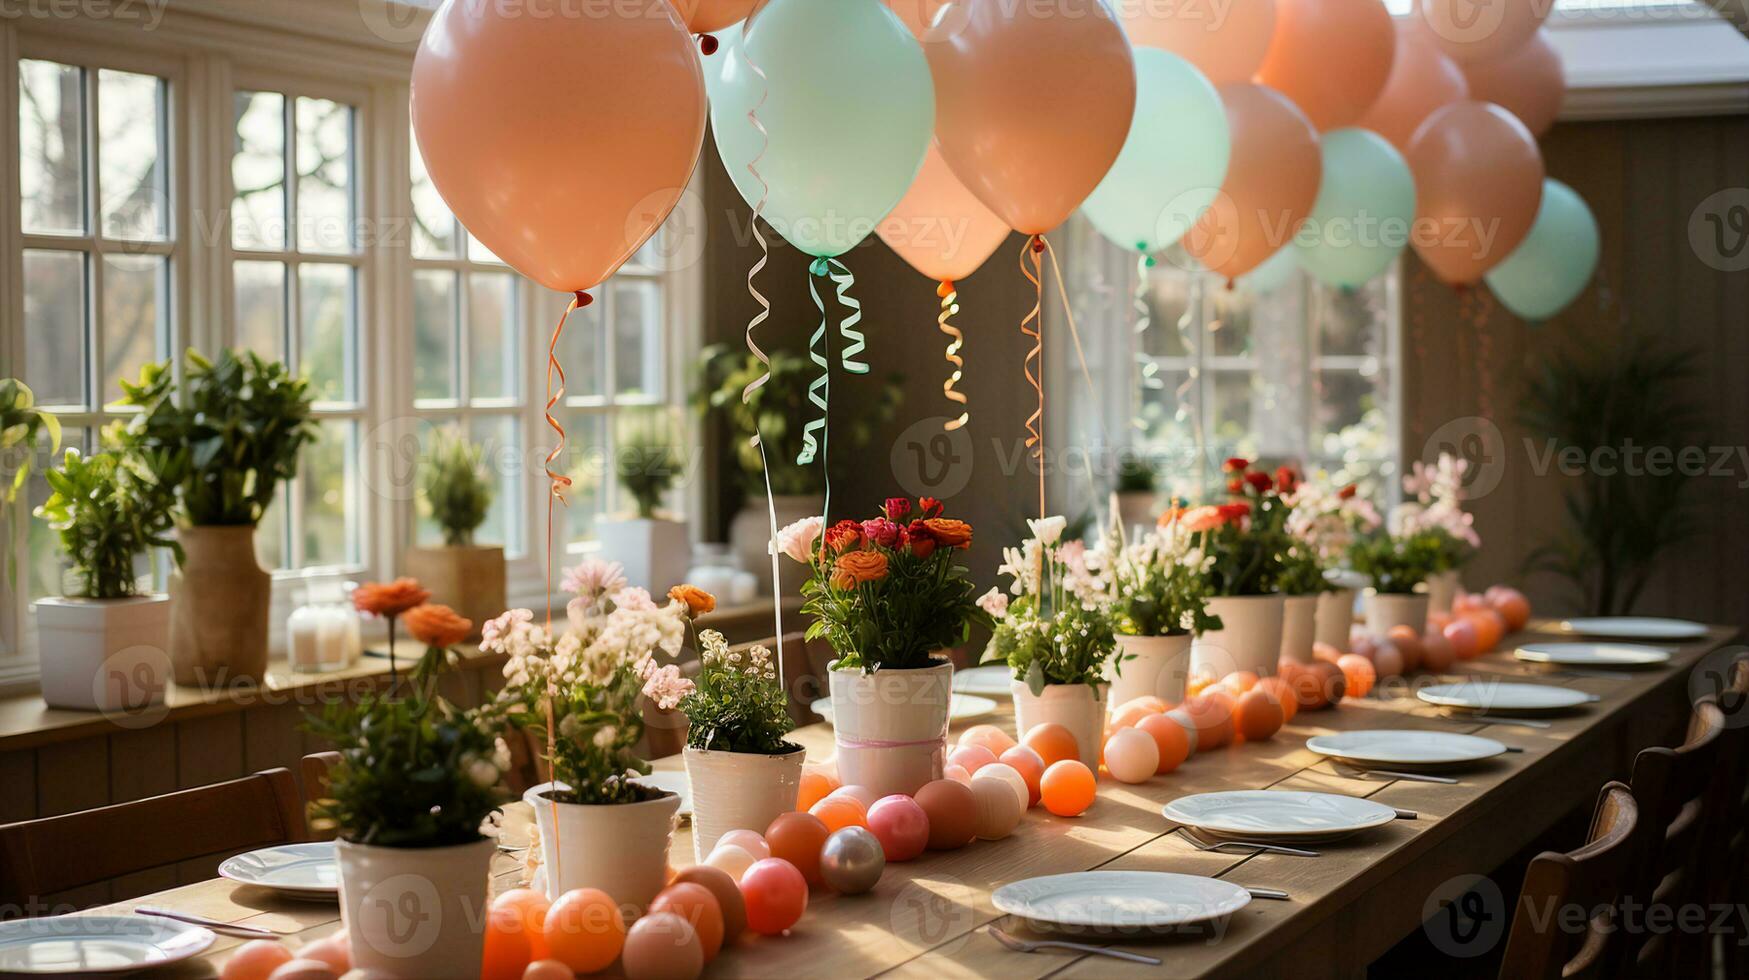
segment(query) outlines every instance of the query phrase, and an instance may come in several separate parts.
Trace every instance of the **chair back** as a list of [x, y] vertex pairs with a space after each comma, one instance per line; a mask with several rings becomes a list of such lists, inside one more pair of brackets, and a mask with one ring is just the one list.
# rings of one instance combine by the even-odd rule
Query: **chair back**
[[[1721, 859], [1719, 842], [1705, 840], [1709, 812], [1704, 804], [1718, 775], [1725, 716], [1716, 702], [1705, 699], [1695, 705], [1685, 742], [1676, 748], [1652, 747], [1639, 752], [1633, 765], [1632, 788], [1645, 818], [1658, 831], [1648, 833], [1629, 885], [1628, 896], [1634, 900], [1643, 918], [1659, 906], [1658, 920], [1673, 922], [1684, 906], [1704, 902], [1700, 875], [1705, 862]], [[1691, 960], [1702, 951], [1704, 937], [1642, 928], [1629, 932], [1627, 948], [1632, 950], [1635, 973], [1678, 971], [1680, 962]]]
[[201, 858], [227, 856], [256, 848], [306, 840], [307, 834], [302, 802], [294, 775], [285, 768], [276, 768], [242, 778], [135, 801], [56, 816], [0, 825], [0, 903], [18, 909], [33, 909], [47, 896]]

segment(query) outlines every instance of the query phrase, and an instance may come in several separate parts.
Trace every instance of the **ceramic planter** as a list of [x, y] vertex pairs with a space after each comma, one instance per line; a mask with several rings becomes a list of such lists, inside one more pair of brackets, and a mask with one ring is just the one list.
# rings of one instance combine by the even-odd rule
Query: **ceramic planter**
[[1336, 591], [1323, 593], [1318, 596], [1315, 613], [1314, 642], [1328, 645], [1340, 652], [1350, 652], [1350, 633], [1353, 623], [1355, 591], [1347, 587]]
[[1189, 670], [1192, 638], [1189, 633], [1163, 636], [1138, 636], [1118, 634], [1118, 654], [1107, 663], [1105, 674], [1108, 685], [1108, 702], [1115, 708], [1144, 695], [1157, 696], [1172, 704], [1178, 704], [1184, 699]]
[[170, 599], [164, 594], [112, 599], [44, 598], [33, 604], [41, 664], [41, 688], [44, 701], [51, 707], [112, 713], [135, 711], [162, 701], [170, 670]]
[[1011, 683], [1016, 719], [1016, 732], [1023, 735], [1039, 724], [1053, 722], [1064, 726], [1076, 739], [1080, 760], [1097, 775], [1103, 745], [1108, 698], [1106, 685], [1100, 684], [1097, 689], [1088, 684], [1047, 684], [1036, 697], [1024, 681], [1015, 678]]
[[[732, 518], [729, 535], [734, 555], [741, 570], [750, 572], [757, 576], [759, 595], [772, 595], [770, 548], [773, 536], [765, 499], [759, 494], [749, 494], [747, 504]], [[773, 499], [778, 530], [805, 517], [822, 514], [824, 508], [824, 497], [819, 495], [776, 495]], [[780, 555], [779, 569], [782, 592], [787, 596], [797, 594], [809, 573], [805, 566]]]
[[1312, 659], [1312, 651], [1316, 636], [1315, 623], [1320, 594], [1284, 596], [1282, 636], [1278, 659], [1289, 659], [1299, 663], [1309, 663]]
[[639, 518], [626, 520], [607, 520], [596, 523], [596, 535], [602, 554], [621, 562], [629, 585], [645, 588], [654, 596], [664, 595], [668, 589], [683, 582], [691, 563], [691, 544], [687, 523], [668, 520]]
[[1152, 527], [1156, 520], [1156, 494], [1152, 491], [1128, 491], [1115, 494], [1118, 514], [1123, 527], [1128, 531], [1141, 527]]
[[1402, 625], [1412, 627], [1418, 637], [1426, 631], [1429, 602], [1427, 593], [1382, 593], [1369, 589], [1365, 595], [1365, 611], [1367, 631], [1377, 640], [1384, 641], [1392, 627]]
[[1451, 612], [1454, 599], [1461, 587], [1460, 572], [1454, 569], [1431, 574], [1426, 581], [1429, 612], [1440, 613], [1447, 613]]
[[272, 598], [272, 578], [257, 562], [254, 543], [255, 526], [191, 526], [178, 529], [177, 536], [185, 551], [185, 561], [170, 574], [172, 676], [177, 684], [215, 688], [242, 683], [259, 683], [265, 675], [268, 656], [268, 620]]
[[805, 750], [799, 748], [783, 755], [703, 750], [686, 747], [683, 758], [693, 800], [692, 831], [695, 860], [702, 864], [723, 834], [734, 829], [748, 829], [762, 834], [778, 816], [796, 809]]
[[340, 873], [340, 902], [354, 967], [373, 976], [427, 980], [471, 980], [480, 976], [488, 895], [489, 867], [497, 842], [488, 837], [472, 843], [439, 848], [402, 848], [359, 845], [340, 840], [335, 843]]
[[1274, 674], [1281, 650], [1284, 612], [1284, 597], [1278, 594], [1249, 596], [1221, 596], [1210, 598], [1207, 604], [1208, 611], [1222, 619], [1223, 629], [1198, 635], [1193, 644], [1191, 670], [1193, 674], [1209, 674], [1218, 679], [1233, 671], [1249, 670], [1261, 677]]
[[485, 622], [500, 615], [506, 608], [506, 565], [503, 548], [499, 546], [447, 546], [431, 548], [409, 548], [404, 555], [405, 574], [416, 579], [433, 594], [431, 601], [451, 606], [457, 613], [473, 622], [472, 638], [478, 640]]
[[868, 786], [877, 797], [895, 794], [912, 795], [925, 784], [943, 776], [953, 668], [944, 659], [932, 667], [907, 669], [885, 668], [867, 674], [859, 670], [830, 669], [829, 680], [838, 773], [841, 783]]
[[556, 784], [548, 783], [532, 787], [522, 797], [533, 809], [538, 827], [548, 897], [554, 899], [572, 889], [584, 887], [600, 888], [621, 904], [645, 908], [666, 884], [669, 853], [681, 803], [680, 796], [670, 793], [649, 801], [621, 804], [574, 804], [554, 802], [544, 794]]

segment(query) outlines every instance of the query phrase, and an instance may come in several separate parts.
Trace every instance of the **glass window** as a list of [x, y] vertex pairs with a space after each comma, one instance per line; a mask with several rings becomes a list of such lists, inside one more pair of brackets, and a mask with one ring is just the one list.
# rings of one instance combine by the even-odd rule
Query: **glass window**
[[85, 187], [85, 72], [78, 67], [37, 60], [19, 61], [20, 100], [19, 111], [20, 174], [22, 197], [21, 223], [23, 232], [42, 234], [81, 234], [86, 230]]

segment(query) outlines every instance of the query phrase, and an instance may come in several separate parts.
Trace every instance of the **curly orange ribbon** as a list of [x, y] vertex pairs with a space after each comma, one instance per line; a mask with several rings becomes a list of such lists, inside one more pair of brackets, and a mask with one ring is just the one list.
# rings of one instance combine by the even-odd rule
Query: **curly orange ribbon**
[[[944, 398], [965, 407], [969, 400], [966, 394], [955, 389], [955, 385], [961, 380], [964, 360], [958, 353], [964, 342], [964, 333], [950, 323], [951, 317], [959, 312], [955, 283], [950, 280], [943, 280], [936, 290], [941, 300], [941, 312], [938, 318], [938, 325], [941, 332], [950, 338], [945, 350], [945, 359], [950, 366], [950, 373], [943, 385]], [[969, 420], [969, 411], [962, 410], [959, 416], [944, 423], [944, 431], [953, 431], [966, 425]]]
[[[1037, 396], [1037, 407], [1024, 423], [1028, 434], [1025, 444], [1037, 464], [1038, 478], [1039, 512], [1041, 520], [1047, 516], [1045, 485], [1044, 444], [1044, 367], [1042, 357], [1042, 319], [1043, 289], [1042, 254], [1046, 248], [1043, 235], [1035, 235], [1025, 242], [1019, 257], [1019, 269], [1035, 288], [1035, 304], [1021, 320], [1020, 331], [1034, 342], [1024, 357], [1023, 374], [1028, 384], [1034, 388]], [[1029, 257], [1032, 268], [1027, 268]]]

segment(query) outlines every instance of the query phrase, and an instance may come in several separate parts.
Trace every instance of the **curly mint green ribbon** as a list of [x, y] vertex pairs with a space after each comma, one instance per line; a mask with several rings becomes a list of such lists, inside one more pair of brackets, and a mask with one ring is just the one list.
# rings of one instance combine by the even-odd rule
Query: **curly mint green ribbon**
[[855, 360], [867, 347], [865, 336], [856, 329], [862, 318], [862, 305], [848, 293], [855, 285], [854, 275], [843, 263], [835, 259], [826, 259], [824, 272], [835, 284], [837, 298], [841, 306], [849, 311], [840, 323], [839, 330], [841, 336], [847, 343], [841, 353], [841, 368], [852, 374], [867, 374], [870, 370], [868, 363]]
[[823, 300], [817, 288], [816, 278], [831, 275], [828, 259], [816, 258], [809, 268], [809, 293], [820, 314], [820, 321], [809, 340], [809, 358], [821, 368], [821, 374], [809, 385], [808, 400], [821, 412], [819, 417], [806, 423], [803, 433], [803, 444], [796, 461], [798, 465], [811, 465], [824, 449], [829, 403], [830, 372], [828, 319]]

